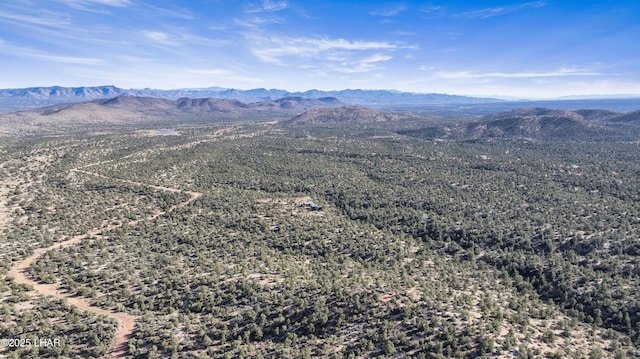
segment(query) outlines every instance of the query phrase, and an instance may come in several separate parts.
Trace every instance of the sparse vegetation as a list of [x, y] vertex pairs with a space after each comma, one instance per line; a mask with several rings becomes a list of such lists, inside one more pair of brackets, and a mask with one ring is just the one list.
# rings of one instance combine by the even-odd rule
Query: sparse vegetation
[[[635, 357], [640, 340], [639, 254], [640, 210], [640, 154], [637, 143], [599, 142], [573, 143], [540, 143], [518, 140], [441, 141], [398, 134], [401, 123], [342, 127], [289, 127], [267, 124], [184, 126], [164, 137], [112, 129], [110, 134], [81, 134], [4, 143], [0, 150], [1, 274], [34, 250], [80, 235], [88, 235], [78, 244], [46, 252], [27, 269], [30, 277], [57, 287], [63, 294], [84, 297], [97, 307], [137, 316], [136, 329], [125, 350], [130, 357], [404, 357], [427, 358]], [[28, 289], [7, 277], [0, 284], [0, 339], [31, 334], [61, 338], [65, 346], [34, 352], [32, 348], [0, 348], [0, 354], [15, 357], [99, 356], [105, 353], [117, 326], [113, 320], [75, 309], [62, 300], [27, 295]], [[303, 206], [310, 201], [323, 207], [312, 211]], [[195, 192], [203, 195], [179, 207]]]

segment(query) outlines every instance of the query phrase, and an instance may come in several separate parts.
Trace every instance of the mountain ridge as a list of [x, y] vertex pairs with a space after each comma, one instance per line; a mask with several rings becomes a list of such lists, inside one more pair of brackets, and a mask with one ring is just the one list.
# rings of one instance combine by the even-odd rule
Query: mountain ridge
[[97, 127], [116, 125], [135, 126], [145, 124], [199, 122], [208, 122], [226, 120], [240, 120], [288, 118], [317, 107], [339, 107], [345, 104], [334, 98], [311, 99], [296, 97], [291, 97], [270, 101], [244, 103], [240, 101], [210, 98], [181, 98], [173, 100], [150, 97], [119, 96], [111, 98], [68, 104], [58, 104], [36, 109], [4, 114], [0, 114], [0, 134], [17, 135], [39, 133], [52, 133], [69, 130], [76, 130], [86, 125]]
[[0, 89], [0, 113], [12, 112], [42, 107], [62, 103], [71, 103], [111, 98], [119, 96], [151, 97], [175, 100], [182, 98], [213, 98], [231, 100], [236, 100], [246, 103], [269, 101], [290, 97], [299, 97], [312, 99], [333, 97], [345, 103], [356, 105], [430, 104], [434, 105], [491, 103], [502, 101], [497, 99], [432, 93], [420, 93], [404, 92], [393, 90], [373, 90], [351, 89], [328, 91], [314, 89], [302, 92], [298, 91], [292, 92], [285, 90], [260, 88], [245, 90], [218, 87], [162, 90], [154, 89], [124, 89], [111, 85], [87, 87], [63, 87], [59, 86], [23, 88], [19, 89]]

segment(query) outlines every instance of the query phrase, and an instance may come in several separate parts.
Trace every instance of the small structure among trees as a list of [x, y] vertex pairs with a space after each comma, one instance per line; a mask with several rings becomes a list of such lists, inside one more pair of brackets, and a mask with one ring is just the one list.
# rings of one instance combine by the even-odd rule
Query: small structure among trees
[[307, 210], [314, 211], [319, 211], [323, 209], [323, 205], [318, 204], [312, 201], [313, 200], [309, 200], [302, 203], [301, 206], [302, 207], [306, 208]]

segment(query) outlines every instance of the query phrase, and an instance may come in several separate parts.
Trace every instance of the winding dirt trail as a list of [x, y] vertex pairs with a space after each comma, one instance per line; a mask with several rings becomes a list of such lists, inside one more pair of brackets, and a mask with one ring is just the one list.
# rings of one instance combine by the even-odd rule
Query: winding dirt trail
[[[85, 234], [75, 236], [54, 244], [48, 247], [36, 249], [30, 256], [19, 262], [15, 263], [6, 275], [14, 278], [15, 282], [32, 286], [34, 290], [29, 293], [32, 297], [38, 295], [52, 296], [59, 299], [64, 299], [68, 303], [80, 309], [115, 319], [118, 324], [115, 334], [105, 356], [107, 358], [125, 358], [128, 348], [128, 341], [132, 335], [137, 321], [137, 317], [126, 313], [116, 312], [93, 306], [87, 298], [80, 297], [66, 291], [61, 291], [57, 284], [47, 284], [36, 282], [26, 274], [26, 270], [29, 266], [40, 258], [49, 250], [60, 249], [74, 245], [89, 237], [98, 235], [102, 232], [118, 228], [124, 224], [116, 226], [112, 225], [95, 229]], [[201, 197], [202, 193], [190, 191], [183, 191], [178, 189], [147, 184], [128, 180], [111, 178], [95, 173], [74, 168], [72, 171], [135, 185], [176, 193], [184, 193], [189, 195], [188, 199], [171, 207], [165, 211], [158, 211], [149, 217], [126, 222], [125, 224], [134, 225], [142, 221], [152, 220], [177, 208], [181, 208]]]

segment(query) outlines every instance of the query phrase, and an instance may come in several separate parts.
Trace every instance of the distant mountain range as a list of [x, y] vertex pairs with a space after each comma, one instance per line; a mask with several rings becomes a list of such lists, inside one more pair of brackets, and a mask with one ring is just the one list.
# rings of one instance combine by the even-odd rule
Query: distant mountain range
[[[65, 102], [29, 110], [0, 115], [0, 134], [13, 135], [28, 135], [83, 130], [94, 130], [111, 126], [160, 126], [184, 123], [208, 123], [225, 120], [278, 119], [284, 126], [323, 126], [364, 125], [376, 123], [390, 123], [400, 135], [452, 140], [465, 140], [499, 138], [550, 141], [594, 141], [609, 140], [638, 141], [640, 137], [640, 111], [621, 112], [608, 109], [567, 109], [540, 107], [511, 108], [494, 100], [435, 94], [416, 94], [378, 90], [349, 90], [328, 92], [313, 90], [294, 96], [286, 91], [258, 89], [245, 91], [218, 88], [174, 90], [123, 90], [113, 86], [71, 88], [57, 87], [8, 90], [0, 90], [0, 101], [31, 106], [51, 102]], [[423, 111], [403, 111], [389, 112], [353, 105], [353, 101], [388, 103], [395, 101], [418, 101], [418, 99], [434, 103], [450, 101], [446, 106], [451, 110], [485, 106], [483, 111], [493, 108], [508, 109], [483, 115], [439, 116]], [[211, 93], [219, 97], [201, 97]], [[137, 96], [146, 92], [151, 96]], [[339, 96], [322, 96], [332, 94]]]
[[333, 97], [344, 103], [367, 106], [394, 105], [439, 105], [462, 104], [475, 104], [501, 102], [492, 98], [481, 98], [431, 93], [427, 94], [413, 93], [388, 90], [352, 90], [330, 91], [311, 90], [303, 92], [289, 92], [285, 90], [263, 88], [247, 90], [232, 89], [217, 87], [189, 89], [160, 90], [152, 89], [123, 89], [113, 86], [81, 87], [55, 87], [38, 87], [19, 89], [0, 89], [0, 113], [4, 113], [36, 108], [63, 103], [73, 103], [124, 96], [151, 97], [173, 100], [180, 98], [209, 98], [235, 100], [247, 103], [276, 100], [281, 98], [298, 97], [311, 99]]

